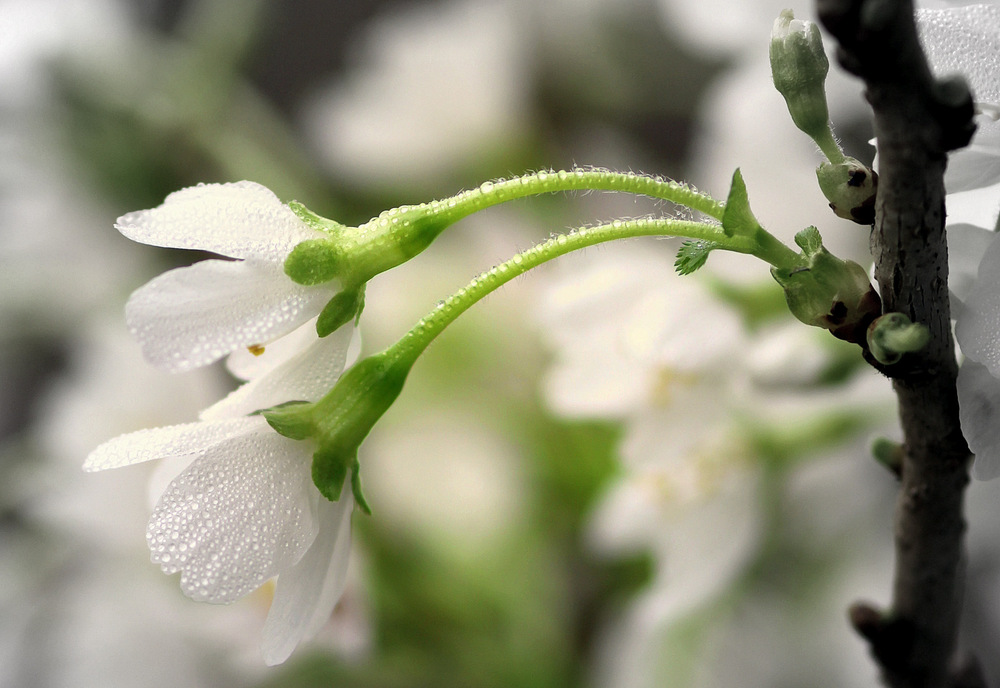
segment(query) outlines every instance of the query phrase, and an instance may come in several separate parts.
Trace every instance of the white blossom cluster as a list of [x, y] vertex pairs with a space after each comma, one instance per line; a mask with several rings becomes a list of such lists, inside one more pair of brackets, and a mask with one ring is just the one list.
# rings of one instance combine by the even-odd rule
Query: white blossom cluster
[[312, 637], [327, 621], [345, 586], [350, 546], [350, 523], [354, 500], [349, 487], [335, 503], [322, 498], [311, 477], [313, 443], [288, 439], [276, 433], [256, 411], [291, 401], [315, 401], [328, 391], [345, 367], [355, 328], [349, 325], [320, 340], [315, 331], [315, 319], [337, 286], [302, 287], [283, 274], [283, 261], [298, 243], [323, 235], [303, 222], [269, 190], [252, 182], [195, 186], [171, 194], [160, 207], [123, 216], [115, 226], [133, 241], [159, 246], [210, 251], [234, 260], [212, 259], [166, 272], [135, 292], [125, 307], [128, 323], [150, 361], [170, 371], [186, 371], [228, 356], [227, 368], [245, 384], [201, 413], [201, 421], [129, 433], [104, 443], [90, 454], [83, 468], [94, 472], [159, 459], [175, 459], [174, 476], [159, 496], [145, 534], [153, 557], [165, 573], [181, 573], [181, 589], [196, 601], [231, 603], [278, 576], [274, 597], [264, 628], [262, 650], [267, 664], [282, 663], [302, 640]]

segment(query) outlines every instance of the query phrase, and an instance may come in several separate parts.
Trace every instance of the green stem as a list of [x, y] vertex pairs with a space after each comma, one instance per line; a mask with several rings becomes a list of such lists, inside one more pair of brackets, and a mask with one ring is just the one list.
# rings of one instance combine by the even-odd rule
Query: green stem
[[832, 130], [828, 124], [822, 135], [814, 138], [814, 141], [832, 164], [841, 164], [847, 159], [834, 136]]
[[802, 257], [763, 228], [758, 226], [754, 236], [757, 245], [751, 253], [774, 267], [790, 269], [801, 265]]
[[[726, 236], [721, 226], [669, 218], [644, 218], [629, 220], [621, 220], [591, 228], [585, 228], [551, 238], [521, 253], [474, 278], [468, 285], [438, 304], [434, 310], [422, 319], [403, 337], [383, 353], [395, 361], [406, 360], [410, 365], [445, 328], [473, 305], [506, 283], [545, 262], [579, 249], [614, 240], [644, 236], [661, 236], [682, 237], [715, 243], [719, 249], [754, 255], [776, 266], [791, 269], [801, 264], [801, 257], [764, 232], [770, 240], [764, 245], [747, 236]], [[775, 244], [782, 246], [784, 251], [776, 250]]]
[[570, 191], [614, 191], [642, 195], [683, 205], [714, 219], [722, 221], [725, 204], [682, 183], [655, 177], [595, 168], [590, 169], [576, 168], [571, 170], [543, 171], [503, 180], [485, 182], [475, 189], [467, 190], [453, 196], [415, 206], [404, 206], [386, 211], [365, 224], [376, 224], [385, 219], [391, 222], [393, 217], [419, 211], [435, 215], [439, 224], [448, 225], [483, 209], [509, 201], [540, 194]]

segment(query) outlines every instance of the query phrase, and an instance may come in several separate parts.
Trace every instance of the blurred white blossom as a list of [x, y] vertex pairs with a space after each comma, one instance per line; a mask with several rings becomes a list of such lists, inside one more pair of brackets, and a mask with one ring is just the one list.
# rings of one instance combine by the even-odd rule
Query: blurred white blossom
[[444, 3], [415, 6], [377, 18], [356, 46], [353, 70], [315, 95], [304, 116], [306, 128], [332, 172], [346, 183], [396, 186], [402, 183], [421, 185], [447, 177], [493, 149], [501, 149], [525, 130], [529, 108], [526, 46], [513, 3], [478, 0], [454, 0]]

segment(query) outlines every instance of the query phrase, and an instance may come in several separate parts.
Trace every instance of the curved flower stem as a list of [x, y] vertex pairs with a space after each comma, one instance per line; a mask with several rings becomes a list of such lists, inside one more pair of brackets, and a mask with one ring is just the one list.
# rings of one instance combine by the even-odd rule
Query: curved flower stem
[[641, 195], [682, 205], [717, 220], [722, 221], [725, 204], [682, 183], [656, 177], [595, 168], [591, 169], [576, 168], [571, 170], [543, 171], [503, 180], [485, 182], [478, 187], [443, 199], [417, 205], [409, 205], [385, 211], [361, 227], [393, 222], [393, 218], [417, 213], [435, 218], [435, 225], [440, 224], [442, 228], [483, 209], [509, 201], [542, 194], [569, 191], [614, 191]]
[[361, 360], [340, 377], [332, 389], [318, 401], [269, 410], [265, 417], [277, 432], [294, 439], [314, 438], [317, 444], [312, 467], [313, 480], [321, 494], [334, 501], [339, 499], [346, 475], [350, 472], [355, 496], [363, 507], [365, 503], [360, 486], [357, 452], [361, 443], [381, 416], [390, 408], [401, 391], [412, 366], [433, 340], [451, 323], [480, 300], [506, 283], [545, 262], [579, 249], [614, 240], [642, 236], [677, 236], [694, 240], [695, 262], [702, 263], [711, 250], [722, 249], [755, 255], [788, 273], [807, 264], [807, 258], [784, 246], [754, 221], [749, 231], [726, 230], [724, 226], [669, 218], [646, 218], [617, 221], [552, 237], [473, 279], [468, 285], [443, 301], [392, 346]]
[[645, 218], [617, 221], [556, 236], [525, 251], [481, 274], [442, 302], [385, 352], [392, 360], [407, 360], [411, 364], [446, 327], [477, 302], [511, 280], [548, 261], [579, 249], [615, 240], [643, 236], [684, 237], [716, 244], [717, 248], [754, 255], [777, 267], [791, 269], [800, 264], [801, 256], [761, 229], [756, 237], [726, 236], [721, 226], [667, 218]]

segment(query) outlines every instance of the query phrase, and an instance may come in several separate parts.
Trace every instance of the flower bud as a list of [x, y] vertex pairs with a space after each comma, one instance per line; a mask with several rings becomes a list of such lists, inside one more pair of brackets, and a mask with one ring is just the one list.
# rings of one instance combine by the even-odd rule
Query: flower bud
[[864, 269], [855, 262], [842, 260], [831, 254], [823, 247], [817, 229], [810, 227], [796, 235], [795, 239], [809, 261], [807, 266], [793, 270], [771, 269], [772, 275], [783, 288], [788, 306], [793, 315], [803, 323], [829, 330], [835, 337], [857, 344], [864, 344], [868, 327], [873, 320], [881, 315], [881, 300], [872, 286]]
[[870, 352], [877, 361], [886, 365], [891, 365], [898, 362], [904, 354], [919, 351], [926, 346], [930, 338], [930, 334], [926, 326], [918, 323], [914, 323], [903, 313], [893, 312], [881, 316], [872, 323], [867, 332], [867, 341]]
[[824, 85], [829, 66], [818, 27], [814, 23], [795, 19], [791, 10], [783, 10], [775, 22], [772, 32], [769, 52], [774, 85], [784, 98], [793, 120], [797, 127], [815, 139], [823, 136], [829, 127], [829, 116]]
[[831, 208], [837, 216], [865, 225], [872, 225], [875, 220], [875, 204], [878, 182], [878, 177], [876, 173], [856, 159], [849, 157], [839, 164], [824, 162], [816, 170], [819, 185]]

